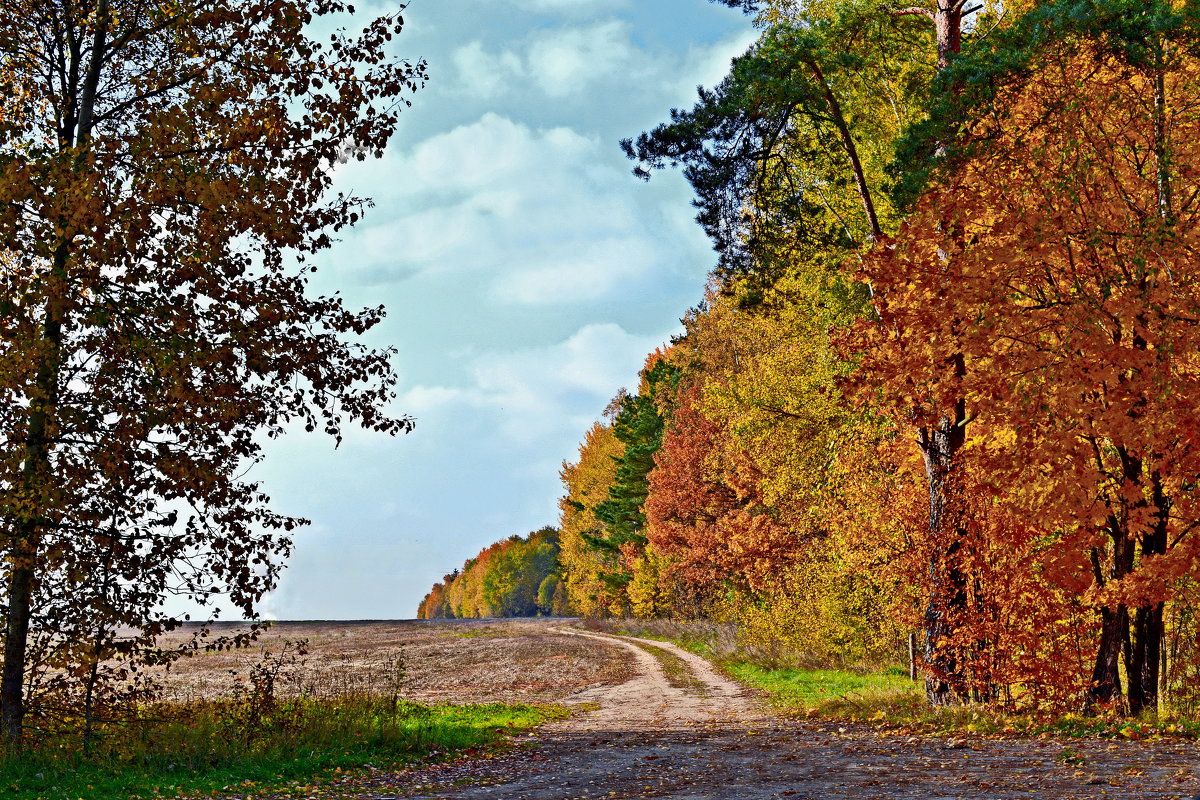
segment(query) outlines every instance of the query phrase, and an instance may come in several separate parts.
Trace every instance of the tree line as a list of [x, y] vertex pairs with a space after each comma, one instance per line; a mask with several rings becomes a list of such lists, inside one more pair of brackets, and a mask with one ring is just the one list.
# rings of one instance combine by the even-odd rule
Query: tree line
[[418, 610], [417, 619], [456, 619], [510, 617], [557, 616], [570, 615], [571, 611], [561, 577], [559, 532], [555, 528], [545, 527], [524, 537], [515, 535], [484, 548], [478, 555], [466, 561], [462, 568], [444, 576], [423, 599]]
[[1195, 3], [1083, 0], [975, 5], [959, 2], [895, 9], [872, 2], [727, 2], [755, 14], [762, 36], [719, 84], [659, 127], [623, 144], [643, 178], [665, 167], [682, 166], [720, 258], [702, 302], [684, 316], [684, 333], [648, 357], [637, 391], [620, 393], [562, 470], [561, 576], [571, 608], [584, 615], [703, 616], [733, 620], [744, 638], [830, 662], [877, 663], [896, 659], [915, 632], [930, 703], [1002, 703], [1015, 708], [1139, 713], [1165, 707], [1194, 709], [1200, 687], [1200, 561], [1200, 296], [1197, 225], [1200, 203], [1200, 31]]

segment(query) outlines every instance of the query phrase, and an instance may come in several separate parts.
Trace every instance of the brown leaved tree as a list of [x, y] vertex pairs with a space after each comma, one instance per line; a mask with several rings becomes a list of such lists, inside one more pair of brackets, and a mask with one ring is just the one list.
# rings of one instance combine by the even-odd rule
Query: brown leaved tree
[[357, 221], [367, 201], [329, 191], [338, 160], [378, 155], [394, 131], [404, 95], [424, 81], [424, 66], [390, 58], [387, 44], [403, 25], [399, 14], [374, 20], [357, 36], [312, 37], [320, 18], [353, 10], [337, 0], [0, 0], [0, 432], [5, 444], [0, 456], [0, 590], [4, 605], [0, 727], [7, 743], [18, 742], [39, 678], [74, 684], [90, 718], [106, 663], [152, 653], [153, 636], [180, 623], [161, 603], [172, 594], [203, 603], [221, 594], [244, 613], [273, 585], [297, 520], [271, 511], [259, 486], [244, 479], [245, 468], [259, 458], [263, 441], [298, 423], [339, 438], [345, 419], [388, 433], [407, 431], [412, 421], [385, 414], [394, 381], [388, 355], [346, 340], [378, 323], [383, 309], [348, 310], [337, 297], [312, 297], [306, 257], [330, 245], [330, 233]]

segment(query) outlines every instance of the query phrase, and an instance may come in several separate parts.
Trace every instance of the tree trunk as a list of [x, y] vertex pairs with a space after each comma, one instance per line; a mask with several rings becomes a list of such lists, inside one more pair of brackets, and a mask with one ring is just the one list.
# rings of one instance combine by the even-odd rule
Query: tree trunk
[[5, 625], [4, 663], [0, 676], [0, 736], [8, 746], [19, 744], [25, 710], [24, 695], [24, 673], [40, 534], [45, 512], [43, 501], [51, 472], [50, 455], [50, 423], [57, 401], [62, 342], [68, 248], [64, 242], [56, 248], [46, 306], [42, 343], [45, 349], [36, 377], [25, 445], [22, 485], [27, 504], [24, 514], [15, 521]]
[[[44, 498], [52, 480], [51, 446], [61, 370], [64, 327], [71, 296], [68, 266], [71, 255], [71, 242], [64, 237], [57, 243], [48, 282], [41, 359], [30, 404], [29, 426], [26, 435], [22, 485], [28, 504], [22, 515], [13, 522], [12, 562], [5, 627], [4, 662], [0, 675], [0, 737], [9, 747], [19, 746], [25, 712], [24, 674], [41, 531], [47, 510]], [[86, 149], [91, 140], [97, 94], [108, 42], [107, 34], [111, 19], [108, 0], [98, 0], [90, 53], [81, 81], [68, 87], [79, 92], [73, 100], [74, 114], [68, 113], [59, 134], [59, 147], [66, 151], [75, 151], [75, 167], [80, 170], [86, 162]], [[72, 52], [68, 75], [79, 75], [77, 47]]]
[[1127, 638], [1128, 624], [1128, 615], [1126, 607], [1122, 605], [1113, 609], [1101, 607], [1102, 631], [1092, 676], [1092, 683], [1088, 695], [1089, 705], [1100, 704], [1109, 705], [1123, 695], [1119, 667], [1122, 647]]
[[[948, 648], [957, 616], [968, 607], [967, 580], [959, 565], [961, 543], [965, 532], [953, 503], [953, 474], [959, 452], [965, 440], [965, 402], [961, 399], [956, 402], [953, 414], [942, 415], [934, 426], [918, 430], [918, 442], [926, 468], [930, 505], [928, 528], [933, 545], [929, 565], [929, 597], [925, 615], [926, 696], [931, 705], [943, 706], [969, 699], [969, 688], [960, 661]], [[890, 11], [894, 16], [923, 15], [932, 22], [936, 31], [937, 70], [946, 69], [953, 55], [961, 51], [962, 21], [965, 0], [937, 0], [936, 8], [914, 7]], [[949, 358], [948, 364], [959, 377], [965, 375], [965, 361], [960, 353]]]
[[856, 144], [843, 115], [841, 105], [825, 77], [816, 60], [806, 62], [820, 86], [830, 112], [830, 116], [837, 129], [853, 173], [856, 186], [870, 230], [870, 241], [882, 240], [883, 234]]
[[3, 675], [0, 679], [0, 734], [8, 747], [16, 747], [20, 743], [24, 710], [24, 668], [28, 637], [34, 569], [28, 565], [33, 556], [23, 540], [18, 540], [14, 555], [15, 566], [11, 572], [8, 596], [8, 611], [6, 619]]
[[933, 15], [936, 33], [937, 47], [937, 67], [939, 71], [946, 68], [949, 64], [951, 56], [961, 52], [962, 3], [952, 2], [943, 7], [947, 0], [938, 0], [938, 9]]
[[[1124, 653], [1126, 666], [1130, 663], [1129, 632], [1129, 612], [1125, 604], [1118, 604], [1114, 607], [1101, 607], [1101, 635], [1093, 670], [1092, 680], [1088, 695], [1088, 705], [1111, 704], [1123, 695], [1120, 671], [1121, 658]], [[1093, 548], [1091, 555], [1094, 577], [1098, 586], [1103, 587], [1111, 581], [1118, 581], [1129, 575], [1133, 568], [1135, 555], [1133, 542], [1116, 516], [1110, 516], [1108, 522], [1108, 533], [1113, 546], [1112, 561], [1107, 576], [1101, 568], [1101, 553]], [[1127, 474], [1132, 468], [1132, 460], [1122, 454]]]
[[[1130, 714], [1138, 715], [1147, 710], [1157, 712], [1159, 699], [1160, 671], [1163, 654], [1164, 620], [1164, 603], [1159, 602], [1136, 609], [1133, 622], [1131, 657], [1127, 663], [1129, 690]], [[1162, 67], [1163, 53], [1159, 50], [1154, 77], [1154, 87], [1152, 132], [1154, 144], [1157, 214], [1165, 226], [1173, 222], [1173, 204], [1167, 129], [1168, 121], [1165, 81]], [[1167, 550], [1170, 500], [1164, 492], [1161, 473], [1153, 469], [1148, 477], [1152, 490], [1154, 528], [1141, 536], [1141, 557], [1165, 554]], [[1136, 336], [1134, 341], [1144, 350], [1149, 346]]]
[[[1157, 711], [1158, 707], [1164, 632], [1164, 602], [1158, 602], [1136, 610], [1133, 623], [1132, 659], [1128, 665], [1130, 712], [1136, 716], [1145, 711]], [[1153, 487], [1152, 498], [1155, 522], [1153, 529], [1141, 537], [1141, 557], [1166, 554], [1168, 542], [1169, 501], [1163, 490], [1160, 475], [1152, 473], [1150, 479]]]
[[1133, 625], [1132, 663], [1128, 665], [1130, 714], [1137, 716], [1144, 711], [1158, 711], [1160, 667], [1162, 649], [1163, 615], [1164, 603], [1158, 603], [1148, 607], [1138, 608], [1135, 613]]
[[[963, 535], [958, 510], [954, 501], [954, 475], [958, 454], [965, 440], [965, 403], [961, 400], [956, 403], [954, 414], [941, 416], [936, 427], [920, 428], [918, 439], [926, 469], [929, 494], [929, 529], [932, 545], [929, 566], [929, 596], [925, 616], [925, 661], [929, 673], [926, 680], [926, 698], [934, 706], [950, 705], [968, 698], [967, 685], [959, 660], [949, 647], [957, 618], [967, 607], [967, 582], [959, 564]], [[953, 358], [955, 370], [961, 372], [964, 368], [962, 356]]]

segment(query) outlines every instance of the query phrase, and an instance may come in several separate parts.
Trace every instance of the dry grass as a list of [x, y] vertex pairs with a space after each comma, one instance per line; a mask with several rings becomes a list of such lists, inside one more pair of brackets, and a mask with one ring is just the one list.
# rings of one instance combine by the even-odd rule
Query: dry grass
[[[282, 697], [302, 692], [318, 698], [358, 694], [397, 694], [412, 701], [468, 703], [491, 702], [530, 703], [556, 702], [588, 686], [617, 684], [629, 677], [632, 667], [628, 656], [598, 650], [585, 641], [551, 632], [551, 627], [564, 623], [544, 620], [459, 620], [449, 621], [275, 622], [250, 649], [205, 653], [182, 659], [161, 675], [167, 700], [188, 701], [226, 696], [238, 682], [245, 683], [251, 666], [262, 660], [264, 650], [278, 656], [288, 641], [308, 640], [308, 652], [301, 665], [281, 675], [278, 690]], [[178, 631], [163, 643], [186, 641], [196, 629]], [[234, 633], [238, 626], [221, 623], [214, 632], [219, 635]]]

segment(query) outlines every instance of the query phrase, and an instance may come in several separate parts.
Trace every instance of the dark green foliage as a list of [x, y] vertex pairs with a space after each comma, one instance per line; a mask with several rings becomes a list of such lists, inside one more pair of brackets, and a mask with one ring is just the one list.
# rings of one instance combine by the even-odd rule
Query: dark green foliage
[[596, 506], [595, 515], [605, 526], [603, 532], [587, 539], [601, 549], [618, 550], [624, 545], [644, 546], [646, 540], [642, 532], [647, 522], [642, 508], [648, 493], [648, 475], [654, 467], [654, 456], [661, 447], [666, 420], [665, 405], [674, 395], [681, 374], [679, 368], [661, 358], [643, 373], [645, 389], [641, 394], [625, 396], [613, 424], [614, 435], [626, 448], [619, 460], [615, 479], [609, 490], [609, 498]]
[[[696, 193], [697, 218], [713, 241], [720, 258], [716, 274], [726, 281], [750, 278], [768, 287], [782, 276], [789, 261], [799, 254], [855, 247], [871, 228], [830, 210], [828, 196], [856, 191], [840, 122], [864, 138], [879, 138], [880, 132], [858, 128], [867, 118], [857, 106], [886, 102], [894, 109], [894, 99], [876, 88], [878, 73], [910, 76], [901, 96], [923, 93], [926, 70], [911, 70], [900, 63], [927, 49], [928, 30], [907, 20], [896, 20], [876, 7], [846, 7], [832, 15], [772, 26], [748, 52], [734, 61], [730, 74], [714, 90], [699, 89], [699, 101], [691, 111], [671, 110], [671, 121], [622, 144], [625, 153], [640, 162], [634, 173], [646, 179], [655, 168], [681, 167]], [[755, 214], [744, 213], [752, 201]]]
[[733, 8], [741, 8], [746, 14], [757, 12], [760, 6], [759, 0], [711, 0], [711, 2]]
[[[679, 166], [696, 193], [697, 220], [711, 239], [719, 256], [718, 273], [726, 279], [750, 274], [762, 267], [758, 257], [776, 241], [783, 228], [778, 217], [750, 220], [743, 213], [746, 199], [757, 193], [769, 179], [772, 167], [778, 167], [777, 147], [792, 127], [794, 113], [805, 104], [796, 96], [779, 104], [763, 96], [758, 90], [764, 75], [771, 85], [789, 87], [793, 96], [805, 93], [804, 81], [787, 81], [788, 68], [762, 54], [762, 42], [734, 61], [732, 72], [714, 89], [699, 88], [699, 100], [691, 111], [670, 110], [671, 121], [622, 144], [626, 155], [640, 162], [634, 173], [647, 180], [652, 170]], [[779, 199], [778, 214], [789, 220], [804, 222], [814, 217], [815, 208], [801, 187], [796, 186]], [[797, 237], [802, 240], [821, 239], [821, 231], [805, 227]]]

